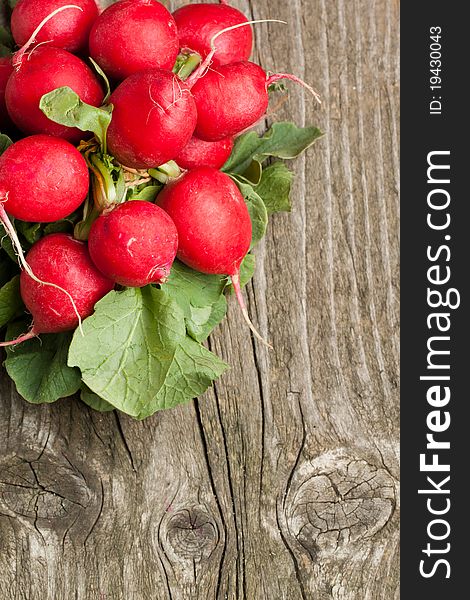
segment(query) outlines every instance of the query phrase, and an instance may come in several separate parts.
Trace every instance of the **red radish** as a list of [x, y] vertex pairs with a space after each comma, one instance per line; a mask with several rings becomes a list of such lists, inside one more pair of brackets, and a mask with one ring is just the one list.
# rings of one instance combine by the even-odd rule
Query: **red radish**
[[90, 34], [89, 45], [91, 57], [98, 63], [108, 76], [117, 79], [123, 79], [134, 73], [158, 67], [171, 70], [175, 63], [179, 50], [177, 29], [174, 19], [165, 7], [155, 0], [121, 0], [106, 9], [100, 16], [95, 23]]
[[11, 58], [7, 57], [0, 57], [0, 131], [11, 123], [7, 111], [5, 101], [5, 89], [9, 78], [13, 70]]
[[35, 37], [37, 43], [50, 42], [53, 46], [63, 48], [71, 52], [76, 52], [87, 49], [89, 34], [93, 23], [98, 16], [98, 10], [95, 0], [19, 0], [15, 6], [11, 16], [11, 29], [15, 42], [20, 46], [25, 45], [35, 31], [50, 14], [67, 4], [70, 8], [57, 14], [45, 23]]
[[234, 142], [233, 138], [228, 138], [215, 142], [207, 142], [193, 136], [188, 143], [174, 160], [183, 169], [193, 169], [200, 166], [206, 166], [218, 169], [223, 166], [229, 157], [233, 148]]
[[195, 135], [206, 141], [217, 141], [229, 136], [233, 136], [256, 124], [266, 112], [269, 102], [268, 86], [281, 79], [290, 79], [306, 87], [319, 101], [318, 94], [309, 86], [293, 75], [287, 74], [276, 74], [269, 77], [262, 68], [254, 63], [246, 61], [221, 66], [209, 70], [203, 74], [204, 63], [185, 83], [192, 91], [197, 107], [198, 119], [195, 131]]
[[269, 102], [266, 73], [262, 68], [252, 62], [238, 62], [211, 69], [193, 85], [192, 91], [196, 104], [198, 115], [195, 135], [206, 141], [217, 141], [237, 134], [256, 123], [266, 112]]
[[177, 180], [167, 185], [157, 198], [158, 204], [170, 215], [176, 226], [179, 242], [177, 255], [180, 260], [195, 270], [209, 274], [229, 275], [245, 319], [256, 336], [263, 341], [249, 319], [240, 286], [240, 266], [250, 247], [252, 236], [252, 226], [250, 216], [245, 201], [238, 188], [229, 176], [215, 169], [207, 167], [199, 167], [187, 173]]
[[242, 195], [230, 177], [215, 169], [208, 167], [198, 167], [166, 186], [157, 198], [158, 204], [168, 213], [175, 223], [179, 235], [178, 258], [191, 267], [206, 274], [224, 274], [235, 277], [243, 259], [248, 252], [251, 244], [252, 228], [249, 213]]
[[27, 262], [37, 278], [45, 281], [41, 283], [31, 277], [26, 271], [21, 272], [20, 283], [21, 295], [25, 305], [33, 317], [33, 325], [29, 332], [12, 341], [0, 344], [0, 346], [15, 345], [43, 333], [56, 333], [75, 329], [81, 320], [91, 315], [95, 305], [100, 299], [113, 289], [114, 283], [97, 270], [90, 258], [86, 244], [66, 234], [58, 233], [46, 236], [34, 244], [27, 256]]
[[88, 192], [89, 182], [89, 174], [85, 160], [77, 149], [65, 140], [47, 135], [35, 135], [23, 139], [10, 146], [0, 158], [0, 199], [7, 213], [19, 220], [45, 223], [63, 219], [76, 210], [85, 199]]
[[90, 256], [98, 269], [109, 278], [121, 285], [129, 287], [142, 287], [151, 283], [164, 283], [168, 277], [178, 248], [178, 236], [176, 228], [172, 220], [164, 210], [149, 202], [135, 200], [119, 205], [108, 213], [103, 214], [93, 223], [88, 240]]
[[65, 138], [70, 141], [78, 142], [85, 135], [80, 130], [60, 125], [48, 119], [42, 112], [39, 107], [40, 100], [43, 95], [59, 87], [68, 86], [86, 103], [95, 106], [100, 106], [103, 100], [104, 94], [97, 78], [91, 70], [82, 60], [63, 49], [51, 47], [43, 45], [35, 48], [26, 56], [22, 54], [16, 57], [16, 67], [8, 81], [5, 95], [7, 108], [10, 116], [20, 130], [27, 134], [43, 133]]
[[160, 69], [134, 74], [121, 83], [110, 97], [110, 102], [114, 107], [112, 119], [107, 136], [109, 150], [124, 166], [138, 169], [157, 167], [171, 160], [181, 151], [191, 138], [196, 124], [197, 116], [195, 103], [190, 91], [182, 88], [183, 83], [171, 72]]
[[[248, 19], [238, 10], [226, 4], [190, 4], [176, 10], [173, 14], [178, 29], [180, 48], [185, 50], [187, 49], [199, 53], [204, 59], [211, 51], [211, 40], [219, 31], [241, 23], [247, 23]], [[229, 31], [219, 38], [217, 42], [217, 51], [213, 58], [213, 64], [217, 66], [235, 62], [248, 60], [252, 51], [253, 41], [252, 28], [247, 26]]]

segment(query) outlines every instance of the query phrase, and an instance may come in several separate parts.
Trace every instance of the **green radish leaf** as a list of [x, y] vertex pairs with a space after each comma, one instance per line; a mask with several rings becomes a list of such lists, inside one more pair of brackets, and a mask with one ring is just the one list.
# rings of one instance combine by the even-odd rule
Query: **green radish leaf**
[[187, 337], [183, 311], [170, 295], [151, 286], [143, 288], [130, 288], [120, 292], [111, 292], [96, 305], [94, 314], [83, 322], [84, 337], [76, 330], [69, 352], [68, 365], [80, 367], [84, 383], [97, 395], [120, 410], [137, 418], [143, 418], [161, 410], [189, 400], [201, 393], [225, 370], [226, 365], [204, 348]]
[[[7, 356], [4, 364], [9, 375], [15, 383], [18, 393], [28, 402], [37, 404], [46, 403], [51, 403], [61, 398], [71, 396], [79, 390], [81, 383], [79, 369], [67, 367], [67, 355], [72, 336], [70, 332], [58, 334], [43, 334], [40, 339], [36, 338], [22, 343], [16, 346], [6, 348]], [[7, 330], [6, 340], [14, 339], [27, 330], [28, 326], [24, 320], [10, 325]]]
[[266, 207], [268, 214], [284, 211], [290, 212], [291, 208], [290, 195], [292, 182], [295, 175], [281, 162], [276, 162], [263, 170], [261, 181], [255, 189], [257, 193], [262, 199]]
[[13, 142], [10, 138], [10, 137], [5, 134], [0, 134], [0, 155], [4, 153], [7, 148], [13, 144]]
[[90, 407], [95, 410], [101, 412], [109, 412], [115, 410], [115, 407], [110, 404], [101, 398], [93, 392], [84, 384], [82, 386], [80, 396], [81, 400]]
[[227, 277], [218, 275], [207, 275], [196, 271], [177, 260], [173, 264], [168, 281], [164, 285], [164, 290], [183, 306], [190, 304], [197, 307], [202, 307], [214, 304], [222, 294], [227, 282]]
[[295, 124], [287, 122], [276, 123], [262, 136], [253, 131], [243, 134], [237, 138], [231, 156], [222, 168], [225, 173], [243, 174], [250, 166], [253, 160], [262, 163], [269, 157], [274, 157], [284, 159], [294, 159], [307, 149], [319, 138], [324, 134], [316, 127], [299, 128]]
[[258, 185], [261, 179], [263, 170], [262, 164], [260, 162], [253, 160], [247, 169], [243, 173], [241, 176], [239, 173], [238, 177], [242, 177], [247, 183], [254, 186]]
[[16, 5], [18, 2], [18, 0], [8, 0], [8, 3], [11, 9], [13, 9]]
[[187, 332], [190, 337], [199, 342], [205, 341], [216, 327], [221, 323], [225, 316], [227, 311], [227, 302], [225, 296], [221, 295], [218, 301], [209, 307], [196, 307], [191, 304], [189, 308], [190, 312], [189, 318], [186, 319]]
[[0, 288], [0, 327], [2, 327], [14, 318], [23, 312], [24, 308], [20, 293], [20, 284], [19, 275], [18, 274]]
[[240, 283], [242, 288], [246, 286], [253, 277], [254, 275], [256, 262], [254, 254], [248, 253], [244, 259], [240, 267]]
[[252, 224], [252, 239], [251, 248], [257, 244], [265, 235], [268, 223], [268, 215], [266, 207], [262, 199], [251, 185], [244, 183], [237, 178], [234, 179], [242, 194], [243, 195], [249, 211]]
[[48, 235], [54, 233], [72, 233], [74, 226], [73, 221], [69, 219], [64, 219], [48, 224], [43, 228], [43, 234]]
[[166, 375], [165, 382], [156, 396], [152, 405], [143, 407], [136, 418], [143, 419], [151, 415], [157, 410], [164, 408], [172, 408], [183, 402], [186, 402], [197, 397], [206, 391], [209, 386], [228, 369], [228, 365], [221, 360], [203, 346], [187, 336], [184, 341], [177, 346], [174, 358]]
[[94, 314], [83, 322], [84, 337], [76, 330], [70, 349], [68, 362], [70, 366], [79, 366], [84, 383], [95, 393], [124, 412], [137, 416], [145, 405], [149, 405], [164, 383], [166, 374], [170, 367], [178, 342], [185, 337], [184, 319], [182, 313], [164, 293], [150, 286], [143, 288], [130, 288], [120, 292], [111, 292], [97, 303]]
[[226, 311], [226, 303], [223, 292], [227, 284], [227, 278], [219, 275], [208, 275], [197, 272], [176, 260], [172, 267], [170, 276], [163, 289], [179, 306], [183, 313], [188, 334], [197, 341], [202, 342], [207, 338], [213, 329], [224, 318]]
[[40, 101], [40, 108], [45, 115], [53, 121], [62, 125], [70, 127], [75, 127], [83, 131], [89, 131], [94, 133], [105, 152], [106, 148], [106, 135], [111, 119], [112, 106], [110, 105], [104, 108], [98, 108], [84, 103], [74, 91], [68, 87], [62, 87], [45, 94]]
[[43, 225], [42, 230], [42, 234], [45, 236], [54, 233], [66, 233], [73, 234], [74, 226], [80, 219], [81, 214], [84, 209], [80, 208], [67, 217], [58, 221], [57, 221]]

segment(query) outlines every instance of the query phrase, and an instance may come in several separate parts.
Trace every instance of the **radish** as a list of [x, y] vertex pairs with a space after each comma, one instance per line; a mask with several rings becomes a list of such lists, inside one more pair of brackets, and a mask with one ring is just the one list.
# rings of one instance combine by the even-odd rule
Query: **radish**
[[35, 41], [39, 43], [50, 42], [53, 46], [63, 48], [71, 52], [86, 51], [88, 44], [88, 38], [93, 23], [98, 16], [98, 10], [95, 0], [19, 0], [14, 9], [11, 16], [11, 29], [15, 41], [19, 46], [23, 46], [47, 17], [61, 7], [68, 5], [69, 9], [59, 13], [45, 23], [35, 37]]
[[[178, 29], [180, 48], [185, 51], [189, 50], [199, 53], [204, 59], [211, 51], [211, 40], [219, 31], [241, 23], [247, 23], [248, 19], [238, 10], [226, 4], [190, 4], [176, 10], [173, 14]], [[213, 64], [218, 66], [230, 63], [248, 60], [252, 51], [253, 41], [252, 28], [247, 26], [229, 31], [217, 41], [217, 51], [213, 58]]]
[[10, 146], [0, 158], [0, 199], [7, 213], [19, 220], [46, 223], [65, 218], [78, 208], [87, 196], [89, 184], [89, 174], [85, 160], [77, 149], [65, 140], [47, 135], [35, 135], [23, 139]]
[[240, 62], [221, 66], [209, 71], [194, 84], [192, 91], [196, 104], [198, 115], [195, 135], [206, 141], [217, 141], [237, 134], [256, 123], [266, 112], [269, 102], [266, 74], [262, 68], [252, 62]]
[[15, 345], [43, 333], [57, 333], [75, 329], [81, 320], [91, 315], [95, 305], [100, 299], [113, 289], [114, 283], [97, 270], [90, 258], [86, 244], [76, 240], [67, 234], [58, 233], [48, 235], [36, 242], [27, 255], [27, 262], [37, 277], [47, 280], [47, 284], [34, 279], [25, 271], [21, 272], [20, 281], [21, 295], [25, 305], [33, 317], [33, 324], [29, 332], [14, 340], [0, 344], [0, 346]]
[[158, 67], [171, 70], [175, 63], [179, 50], [177, 29], [174, 19], [165, 7], [155, 0], [121, 0], [104, 11], [96, 21], [90, 34], [89, 45], [91, 57], [98, 63], [108, 76], [117, 79], [123, 79], [134, 73]]
[[6, 127], [9, 127], [10, 121], [7, 111], [5, 101], [5, 89], [9, 78], [13, 70], [11, 58], [7, 57], [0, 57], [0, 131]]
[[103, 91], [96, 77], [88, 66], [82, 60], [63, 49], [51, 47], [43, 45], [35, 48], [25, 57], [24, 48], [14, 57], [13, 64], [15, 68], [8, 81], [5, 96], [7, 109], [11, 118], [21, 131], [27, 134], [43, 133], [65, 138], [70, 141], [78, 142], [85, 135], [80, 130], [60, 125], [48, 119], [39, 108], [40, 99], [45, 94], [60, 87], [67, 86], [77, 93], [83, 102], [95, 106], [100, 106], [104, 96]]
[[241, 262], [250, 249], [252, 230], [250, 216], [243, 197], [235, 184], [229, 176], [213, 168], [207, 167], [199, 167], [187, 173], [177, 180], [167, 185], [157, 198], [158, 205], [162, 207], [174, 221], [179, 234], [178, 258], [192, 268], [207, 274], [226, 274], [236, 278]]
[[183, 89], [183, 83], [172, 72], [159, 69], [134, 74], [120, 84], [110, 97], [110, 103], [114, 106], [113, 113], [107, 136], [109, 150], [119, 162], [128, 167], [139, 169], [157, 167], [173, 159], [189, 141], [193, 133], [197, 119], [195, 102], [189, 90]]
[[185, 83], [192, 91], [196, 104], [198, 116], [195, 135], [206, 141], [216, 141], [238, 134], [257, 123], [266, 112], [269, 102], [268, 86], [281, 79], [290, 79], [308, 88], [319, 102], [318, 94], [309, 86], [293, 75], [287, 74], [276, 74], [268, 76], [261, 67], [251, 62], [245, 61], [225, 65], [208, 70], [203, 74], [208, 65], [201, 65]]
[[207, 142], [198, 138], [193, 136], [188, 143], [175, 158], [175, 162], [183, 169], [193, 169], [200, 166], [206, 166], [218, 169], [224, 165], [230, 155], [234, 145], [234, 139], [230, 137], [216, 142]]
[[151, 283], [164, 283], [168, 277], [178, 248], [178, 234], [173, 221], [165, 211], [150, 202], [135, 200], [119, 205], [109, 212], [101, 215], [92, 225], [88, 241], [90, 255], [95, 265], [105, 276], [121, 285], [129, 287], [142, 287]]
[[236, 185], [228, 175], [209, 167], [200, 167], [188, 172], [179, 179], [167, 185], [159, 195], [157, 199], [158, 204], [169, 214], [176, 226], [179, 241], [177, 257], [184, 263], [195, 270], [208, 274], [229, 275], [244, 317], [257, 338], [264, 342], [250, 321], [241, 290], [240, 279], [240, 266], [250, 248], [252, 236], [252, 226], [250, 216], [244, 199]]

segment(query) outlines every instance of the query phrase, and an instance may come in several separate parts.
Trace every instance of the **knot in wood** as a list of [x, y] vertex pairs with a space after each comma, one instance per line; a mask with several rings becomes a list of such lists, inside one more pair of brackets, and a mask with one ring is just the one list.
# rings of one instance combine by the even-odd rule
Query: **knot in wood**
[[303, 476], [302, 480], [289, 495], [292, 500], [288, 509], [289, 526], [299, 543], [315, 558], [353, 547], [356, 543], [366, 540], [370, 540], [387, 524], [395, 508], [395, 481], [386, 470], [373, 465], [364, 460], [334, 452], [330, 452], [319, 457], [301, 468]]
[[219, 538], [217, 525], [214, 519], [201, 507], [192, 507], [183, 509], [172, 515], [167, 521], [165, 527], [166, 531], [164, 545], [170, 547], [174, 554], [181, 559], [198, 560], [200, 561], [209, 557], [217, 545]]
[[73, 469], [69, 463], [60, 463], [44, 452], [39, 461], [30, 461], [17, 456], [6, 458], [0, 466], [0, 512], [29, 519], [36, 522], [41, 519], [41, 526], [55, 528], [61, 523], [77, 519], [80, 513], [86, 509], [91, 500], [89, 491], [85, 481], [81, 475]]

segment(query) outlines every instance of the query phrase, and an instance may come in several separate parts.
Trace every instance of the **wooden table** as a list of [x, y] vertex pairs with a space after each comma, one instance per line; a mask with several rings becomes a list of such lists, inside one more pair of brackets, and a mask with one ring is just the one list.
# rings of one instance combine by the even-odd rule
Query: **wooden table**
[[15, 394], [3, 376], [0, 409], [0, 600], [181, 600], [192, 599], [301, 600], [390, 600], [398, 598], [398, 240], [398, 100], [399, 4], [394, 0], [241, 0], [233, 3], [254, 18], [283, 18], [289, 25], [256, 26], [256, 56], [269, 71], [292, 71], [317, 87], [325, 101], [321, 107], [296, 87], [274, 117], [320, 126], [327, 134], [305, 157], [295, 163], [294, 213], [273, 217], [266, 242], [258, 250], [257, 273], [248, 289], [249, 313], [276, 348], [271, 352], [252, 341], [233, 300], [226, 321], [211, 338], [210, 347], [233, 366], [220, 382], [199, 400], [139, 423], [116, 413], [101, 415], [70, 398], [50, 406], [30, 406]]

